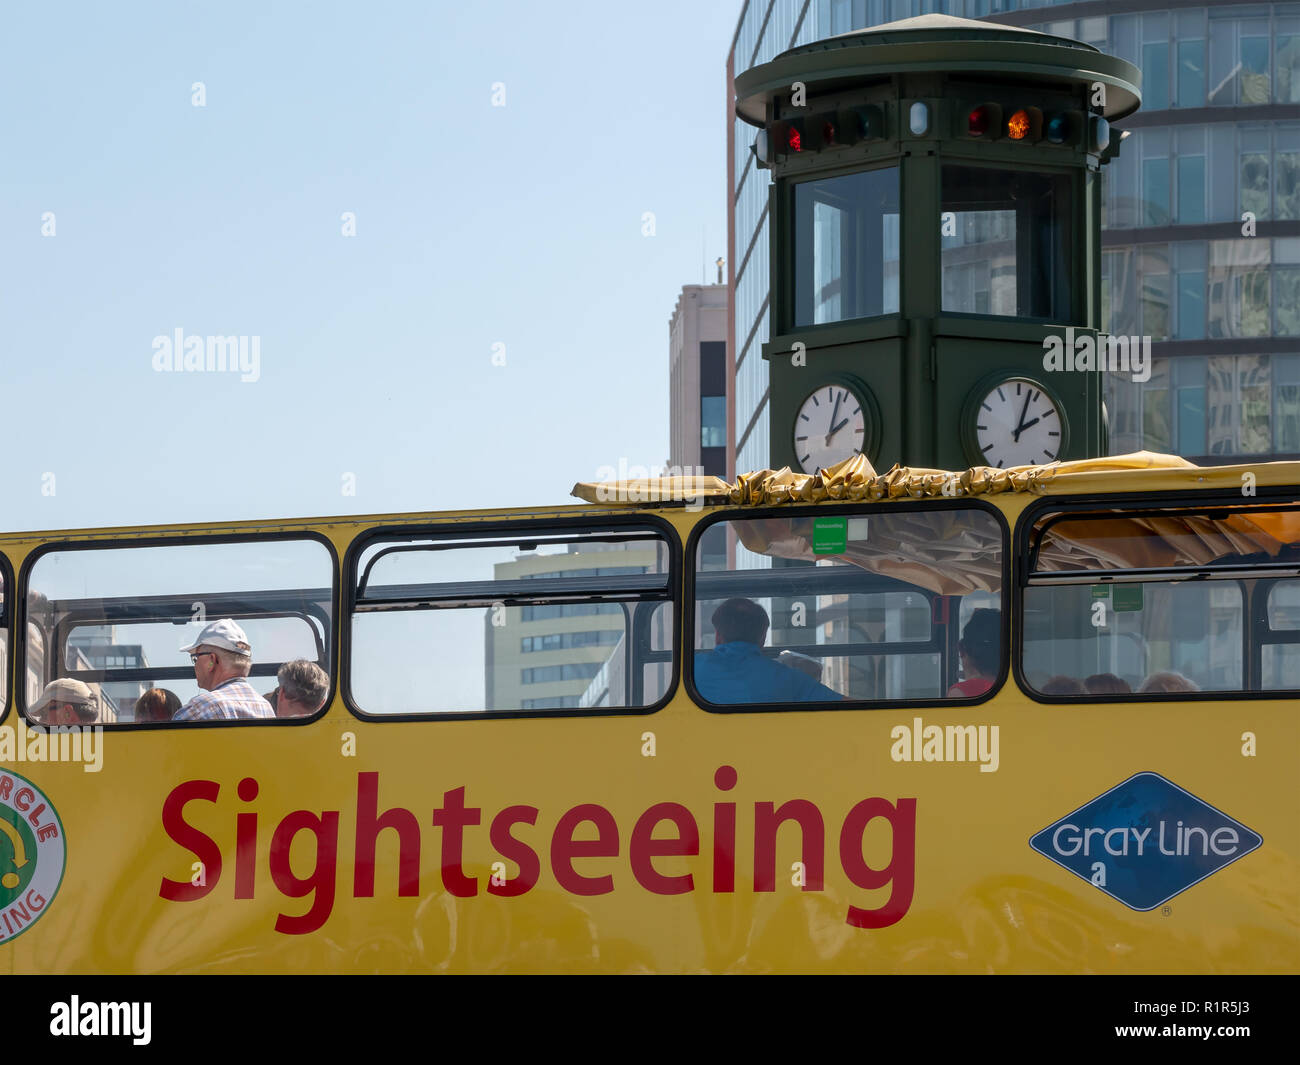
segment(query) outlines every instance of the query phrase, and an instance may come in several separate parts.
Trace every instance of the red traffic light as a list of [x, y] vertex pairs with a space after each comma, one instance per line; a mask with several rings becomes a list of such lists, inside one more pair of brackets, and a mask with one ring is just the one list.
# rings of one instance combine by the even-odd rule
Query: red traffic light
[[968, 118], [968, 133], [972, 136], [982, 136], [987, 133], [991, 123], [991, 115], [988, 107], [980, 106], [970, 111]]

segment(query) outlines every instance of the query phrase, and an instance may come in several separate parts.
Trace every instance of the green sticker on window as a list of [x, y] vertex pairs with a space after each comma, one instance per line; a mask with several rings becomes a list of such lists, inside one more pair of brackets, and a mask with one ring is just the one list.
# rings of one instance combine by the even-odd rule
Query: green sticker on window
[[813, 550], [816, 555], [845, 553], [847, 545], [847, 537], [848, 521], [847, 517], [839, 517], [814, 518]]
[[1143, 610], [1143, 584], [1127, 584], [1125, 585], [1117, 585], [1114, 590], [1113, 607], [1116, 612], [1134, 612]]
[[1101, 585], [1095, 585], [1091, 586], [1091, 598], [1094, 600], [1108, 600], [1110, 597], [1110, 585], [1103, 584]]

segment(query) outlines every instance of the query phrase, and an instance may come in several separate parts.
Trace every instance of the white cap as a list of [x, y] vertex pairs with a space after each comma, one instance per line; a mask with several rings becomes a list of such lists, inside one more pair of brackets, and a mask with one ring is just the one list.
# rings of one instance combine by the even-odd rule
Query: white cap
[[179, 650], [184, 653], [191, 652], [202, 646], [216, 647], [247, 655], [251, 654], [251, 648], [244, 630], [231, 619], [222, 619], [210, 623], [202, 630], [194, 643]]
[[94, 707], [96, 700], [94, 693], [85, 683], [72, 678], [60, 678], [49, 683], [38, 700], [31, 709], [35, 711], [41, 711], [52, 703], [69, 703]]

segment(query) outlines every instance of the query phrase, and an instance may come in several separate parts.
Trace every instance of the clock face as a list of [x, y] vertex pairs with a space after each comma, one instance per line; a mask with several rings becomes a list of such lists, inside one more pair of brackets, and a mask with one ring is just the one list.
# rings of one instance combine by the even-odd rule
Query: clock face
[[1021, 378], [1010, 378], [996, 385], [983, 397], [975, 414], [974, 434], [985, 465], [1000, 468], [1047, 463], [1059, 458], [1061, 449], [1063, 428], [1061, 414], [1054, 400], [1034, 382]]
[[816, 474], [819, 469], [831, 466], [862, 451], [867, 432], [867, 413], [861, 400], [847, 386], [833, 384], [820, 387], [806, 398], [795, 417], [794, 442], [796, 460], [803, 473]]

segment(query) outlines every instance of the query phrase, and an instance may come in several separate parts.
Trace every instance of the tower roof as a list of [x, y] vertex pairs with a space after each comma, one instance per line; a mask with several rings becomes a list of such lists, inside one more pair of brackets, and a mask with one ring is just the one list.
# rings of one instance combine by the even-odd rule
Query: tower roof
[[794, 81], [806, 84], [810, 92], [829, 93], [907, 73], [952, 73], [993, 81], [1081, 86], [1106, 85], [1105, 117], [1114, 121], [1136, 111], [1140, 105], [1141, 74], [1135, 66], [1083, 42], [1017, 27], [936, 14], [929, 14], [854, 31], [801, 45], [736, 76], [736, 115], [755, 126], [764, 124], [767, 100], [787, 92]]

